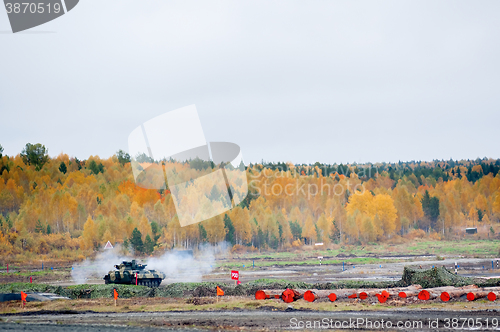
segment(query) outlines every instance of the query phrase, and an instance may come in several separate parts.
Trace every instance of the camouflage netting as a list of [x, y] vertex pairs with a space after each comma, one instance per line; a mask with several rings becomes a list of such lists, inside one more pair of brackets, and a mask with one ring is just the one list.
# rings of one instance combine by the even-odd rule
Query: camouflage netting
[[0, 284], [0, 293], [19, 293], [20, 291], [29, 292], [42, 292], [60, 294], [65, 293], [65, 289], [62, 287], [43, 284], [21, 283], [12, 283]]
[[399, 282], [401, 286], [405, 287], [414, 284], [418, 284], [425, 288], [429, 288], [445, 286], [454, 286], [459, 287], [474, 284], [474, 279], [456, 275], [445, 268], [444, 266], [440, 268], [436, 267], [429, 269], [419, 269], [407, 266], [404, 269], [401, 281]]
[[500, 279], [475, 279], [458, 276], [443, 267], [424, 270], [411, 267], [405, 267], [401, 280], [394, 282], [377, 282], [345, 280], [333, 283], [317, 283], [313, 284], [301, 282], [294, 282], [285, 280], [267, 279], [261, 279], [238, 285], [212, 282], [192, 283], [175, 283], [156, 288], [151, 288], [143, 286], [113, 284], [101, 285], [80, 285], [64, 287], [42, 284], [16, 283], [0, 284], [0, 293], [35, 292], [46, 292], [53, 293], [73, 299], [84, 298], [112, 298], [114, 288], [119, 294], [120, 298], [143, 297], [167, 297], [174, 298], [178, 297], [191, 298], [211, 297], [216, 296], [216, 286], [221, 287], [227, 296], [253, 296], [257, 290], [268, 289], [284, 290], [288, 288], [293, 289], [317, 289], [321, 290], [351, 288], [383, 288], [404, 287], [414, 284], [419, 284], [424, 288], [428, 288], [444, 286], [454, 286], [459, 287], [474, 284], [480, 287], [495, 286], [500, 286]]
[[112, 285], [113, 284], [103, 285], [87, 285], [86, 284], [82, 285], [70, 286], [66, 288], [66, 289], [68, 295], [65, 295], [73, 299], [82, 298], [104, 298], [113, 296], [113, 289], [116, 289], [118, 293], [120, 298], [145, 297], [152, 297], [153, 289], [145, 286], [125, 285], [118, 284]]
[[91, 299], [100, 298], [112, 298], [114, 288], [119, 294], [120, 298], [143, 297], [209, 297], [216, 296], [216, 286], [220, 286], [224, 291], [226, 296], [253, 296], [257, 290], [264, 289], [329, 289], [373, 287], [394, 287], [393, 283], [384, 283], [384, 285], [377, 283], [344, 282], [337, 284], [332, 283], [312, 284], [301, 282], [292, 282], [284, 280], [261, 279], [255, 281], [238, 285], [211, 282], [195, 283], [176, 283], [170, 284], [157, 288], [151, 288], [143, 286], [113, 284], [101, 285], [91, 285], [85, 284], [65, 287], [42, 284], [18, 283], [4, 284], [0, 286], [0, 293], [16, 293], [21, 291], [28, 292], [44, 292], [53, 293], [73, 299], [87, 298]]
[[[201, 295], [197, 296], [215, 296], [215, 290], [217, 285], [221, 286], [222, 285], [210, 282], [205, 282], [203, 283], [177, 283], [167, 284], [166, 286], [154, 289], [154, 297], [186, 297], [190, 296], [195, 292]], [[206, 293], [208, 295], [202, 295]], [[211, 288], [212, 292], [209, 291]]]
[[475, 279], [475, 284], [479, 287], [493, 287], [500, 286], [500, 278], [494, 278], [490, 279], [479, 279], [481, 280]]
[[140, 297], [150, 297], [153, 289], [144, 286], [126, 285], [86, 285], [88, 284], [65, 287], [42, 284], [20, 283], [12, 283], [8, 284], [0, 284], [0, 293], [17, 293], [21, 291], [28, 292], [40, 292], [53, 293], [73, 299], [84, 298], [105, 298], [113, 296], [113, 289], [116, 289], [121, 298]]

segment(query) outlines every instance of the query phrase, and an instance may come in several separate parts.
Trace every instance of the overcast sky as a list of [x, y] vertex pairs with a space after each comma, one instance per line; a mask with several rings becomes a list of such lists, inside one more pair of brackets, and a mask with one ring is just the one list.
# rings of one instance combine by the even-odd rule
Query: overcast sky
[[245, 162], [270, 161], [291, 161], [295, 163], [391, 161], [500, 157], [500, 1], [255, 1], [82, 0], [72, 11], [53, 21], [22, 33], [12, 34], [6, 12], [0, 8], [0, 143], [8, 155], [18, 154], [27, 142], [44, 144], [52, 157], [62, 152], [83, 159], [95, 154], [106, 159], [120, 149], [128, 150], [127, 141], [129, 133], [140, 124], [163, 113], [192, 104], [196, 104], [207, 141], [229, 141], [241, 146]]

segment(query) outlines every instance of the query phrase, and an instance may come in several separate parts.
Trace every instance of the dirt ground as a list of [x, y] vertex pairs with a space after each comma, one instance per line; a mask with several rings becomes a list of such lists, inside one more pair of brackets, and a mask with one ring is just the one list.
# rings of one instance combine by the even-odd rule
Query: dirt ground
[[[55, 283], [60, 284], [65, 283], [72, 284], [74, 283], [71, 277], [70, 269], [65, 269], [63, 270], [58, 270], [52, 271], [42, 274], [38, 271], [31, 276], [33, 282], [40, 283], [48, 283], [50, 284]], [[25, 282], [30, 282], [30, 271], [19, 273], [8, 273], [4, 272], [0, 274], [0, 283]]]
[[[47, 331], [52, 326], [78, 330], [75, 324], [84, 325], [91, 331], [115, 331], [117, 326], [155, 331], [159, 329], [178, 330], [195, 330], [208, 328], [212, 330], [242, 330], [263, 331], [308, 329], [308, 324], [312, 324], [310, 329], [325, 328], [333, 330], [347, 330], [338, 324], [349, 324], [349, 329], [371, 330], [444, 331], [454, 322], [467, 325], [461, 329], [500, 330], [500, 307], [499, 303], [482, 300], [471, 302], [454, 299], [446, 303], [436, 300], [427, 301], [390, 299], [385, 303], [378, 303], [376, 299], [359, 300], [341, 299], [334, 302], [323, 299], [311, 303], [301, 299], [289, 305], [278, 299], [259, 301], [247, 296], [225, 296], [218, 299], [212, 297], [190, 298], [140, 298], [118, 299], [116, 307], [113, 299], [95, 299], [61, 300], [45, 302], [29, 302], [23, 310], [18, 302], [13, 301], [0, 304], [0, 330], [7, 330], [30, 330], [36, 326], [38, 331]], [[367, 327], [368, 320], [373, 324], [385, 324]], [[463, 317], [469, 320], [463, 323]], [[486, 326], [478, 328], [480, 323]], [[313, 324], [322, 324], [319, 328]], [[406, 326], [403, 324], [411, 324], [411, 328]]]
[[406, 331], [449, 331], [455, 321], [461, 326], [465, 323], [464, 330], [497, 330], [499, 326], [498, 321], [499, 314], [497, 310], [473, 311], [427, 310], [420, 309], [412, 310], [360, 311], [323, 312], [298, 310], [291, 308], [279, 311], [273, 308], [265, 309], [259, 310], [205, 311], [185, 312], [157, 312], [123, 313], [59, 312], [41, 314], [32, 314], [9, 316], [1, 316], [0, 329], [32, 327], [39, 331], [50, 331], [54, 328], [62, 327], [68, 330], [78, 330], [85, 324], [85, 330], [116, 330], [116, 326], [133, 327], [140, 331], [143, 327], [149, 330], [165, 329], [174, 330], [193, 330], [210, 328], [212, 330], [241, 330], [264, 331], [307, 329], [329, 329], [334, 331], [349, 330], [389, 331], [393, 330]]
[[[355, 329], [373, 331], [389, 330], [410, 331], [448, 331], [452, 329], [473, 330], [500, 330], [500, 303], [480, 300], [472, 302], [452, 301], [445, 303], [438, 301], [406, 301], [391, 300], [381, 305], [374, 298], [366, 301], [318, 301], [311, 303], [300, 300], [289, 305], [279, 300], [257, 301], [250, 297], [225, 296], [218, 301], [212, 297], [184, 298], [141, 298], [119, 299], [117, 308], [112, 299], [98, 299], [60, 300], [48, 302], [30, 302], [24, 310], [15, 302], [0, 303], [0, 330], [47, 331], [140, 331], [177, 330], [198, 332], [209, 330], [241, 330], [264, 331], [326, 328], [333, 331], [342, 331]], [[324, 264], [302, 265], [298, 258], [286, 264], [273, 264], [273, 259], [261, 258], [272, 264], [254, 267], [231, 267], [222, 265], [203, 277], [203, 281], [229, 283], [230, 269], [240, 270], [240, 280], [244, 283], [259, 279], [282, 279], [312, 283], [332, 282], [342, 280], [389, 281], [400, 279], [405, 265], [427, 268], [444, 266], [453, 272], [456, 261], [460, 266], [458, 275], [485, 278], [500, 277], [500, 270], [491, 267], [492, 258], [456, 257], [443, 258], [431, 255], [419, 256], [392, 256], [388, 253], [377, 258], [387, 257], [387, 262], [382, 261], [376, 264], [353, 264], [345, 256], [346, 264]], [[33, 273], [33, 282], [64, 286], [76, 284], [71, 277], [71, 266], [64, 265], [41, 273], [36, 268], [22, 270], [17, 273], [0, 272], [0, 283], [29, 282], [30, 271], [39, 273]], [[99, 275], [87, 281], [90, 285], [105, 283]], [[237, 259], [224, 259], [225, 263], [237, 264]], [[165, 279], [163, 285], [183, 280]]]

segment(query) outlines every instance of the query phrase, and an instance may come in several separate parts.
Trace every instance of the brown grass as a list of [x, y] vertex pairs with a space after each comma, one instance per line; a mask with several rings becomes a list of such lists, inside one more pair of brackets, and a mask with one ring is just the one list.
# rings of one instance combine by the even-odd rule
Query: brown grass
[[484, 300], [480, 300], [472, 302], [451, 302], [445, 303], [441, 302], [405, 301], [393, 300], [383, 304], [372, 301], [351, 300], [331, 302], [323, 300], [311, 303], [304, 300], [299, 300], [290, 304], [285, 303], [280, 300], [257, 301], [248, 297], [227, 296], [219, 298], [218, 302], [211, 298], [204, 298], [196, 304], [192, 299], [170, 298], [146, 298], [118, 299], [116, 308], [113, 299], [100, 299], [60, 300], [44, 302], [29, 302], [23, 310], [18, 301], [5, 302], [0, 304], [0, 313], [16, 313], [29, 311], [34, 312], [42, 310], [55, 311], [63, 311], [67, 310], [105, 312], [155, 312], [200, 310], [205, 311], [228, 310], [238, 309], [257, 310], [262, 307], [272, 307], [278, 310], [284, 310], [288, 308], [324, 311], [357, 311], [392, 310], [403, 307], [408, 310], [432, 309], [463, 310], [484, 310], [496, 308], [498, 304]]

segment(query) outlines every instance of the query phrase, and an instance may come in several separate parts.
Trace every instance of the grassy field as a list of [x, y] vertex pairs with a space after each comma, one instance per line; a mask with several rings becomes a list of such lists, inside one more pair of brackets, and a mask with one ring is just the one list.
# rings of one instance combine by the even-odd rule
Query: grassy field
[[[370, 244], [357, 246], [333, 244], [322, 250], [312, 246], [304, 246], [300, 248], [281, 252], [274, 251], [238, 253], [227, 253], [217, 257], [213, 266], [213, 275], [203, 279], [204, 281], [221, 280], [217, 274], [234, 269], [241, 271], [251, 271], [255, 265], [256, 271], [273, 270], [293, 270], [295, 265], [298, 271], [307, 271], [310, 266], [319, 266], [318, 255], [323, 257], [321, 264], [338, 270], [342, 270], [342, 263], [353, 272], [364, 265], [369, 264], [386, 268], [392, 263], [400, 263], [421, 262], [425, 267], [425, 261], [437, 261], [447, 258], [461, 257], [470, 258], [483, 258], [487, 259], [499, 257], [500, 240], [483, 240], [467, 239], [458, 241], [432, 240], [427, 238], [409, 240], [404, 243], [389, 244], [391, 243]], [[47, 266], [53, 266], [45, 261], [45, 270], [39, 271], [39, 261], [35, 267], [29, 265], [23, 266], [16, 263], [16, 267], [10, 265], [10, 270], [8, 274], [5, 269], [0, 274], [0, 284], [10, 284], [16, 282], [27, 282], [31, 276], [34, 282], [38, 282], [58, 284], [63, 281], [66, 285], [72, 282], [71, 273], [71, 262], [65, 262], [65, 266], [55, 266], [53, 271]], [[273, 275], [274, 278], [281, 278], [287, 275]], [[481, 263], [488, 268], [490, 263]], [[135, 257], [139, 259], [147, 260], [147, 258]], [[481, 268], [480, 264], [476, 268]]]
[[323, 257], [322, 265], [341, 265], [343, 262], [348, 265], [379, 264], [429, 260], [438, 260], [455, 257], [478, 258], [493, 258], [500, 257], [500, 240], [482, 240], [468, 239], [457, 241], [434, 240], [424, 239], [413, 239], [400, 244], [376, 243], [361, 246], [347, 245], [343, 246], [336, 244], [330, 245], [330, 248], [321, 250], [311, 246], [304, 246], [300, 249], [294, 249], [289, 251], [279, 252], [272, 251], [260, 252], [234, 253], [228, 257], [217, 259], [216, 267], [223, 269], [235, 269], [246, 270], [255, 267], [303, 266], [314, 265], [319, 265], [319, 256]]
[[344, 256], [373, 257], [371, 258], [383, 257], [404, 256], [421, 256], [425, 255], [446, 256], [450, 256], [454, 257], [459, 256], [485, 258], [491, 258], [500, 256], [500, 240], [480, 240], [470, 239], [455, 241], [419, 239], [409, 240], [399, 244], [391, 244], [387, 243], [360, 245], [361, 246], [347, 245], [342, 246], [337, 244], [331, 245], [331, 248], [324, 250], [317, 250], [312, 247], [303, 246], [304, 250], [293, 250], [285, 252], [252, 252], [241, 254], [233, 254], [233, 259], [244, 260], [264, 260], [291, 261], [305, 259], [317, 259], [318, 256], [322, 256], [326, 259], [339, 256], [343, 256], [340, 261], [344, 260]]
[[[398, 262], [403, 261], [399, 259], [382, 259], [367, 257], [362, 257], [358, 258], [330, 259], [323, 259], [322, 262], [323, 265], [341, 265], [343, 262], [350, 265], [375, 264]], [[290, 259], [291, 260], [255, 260], [255, 267], [285, 266], [315, 265], [319, 265], [319, 261], [316, 256], [313, 258], [307, 258], [304, 260], [299, 261]], [[242, 262], [230, 262], [217, 264], [217, 267], [226, 268], [230, 268], [251, 269], [253, 266], [253, 261], [245, 262], [244, 259], [241, 259]]]
[[460, 255], [468, 257], [489, 258], [499, 257], [500, 244], [500, 240], [463, 240], [461, 241], [421, 241], [411, 243], [406, 247], [407, 251], [421, 253], [425, 251], [427, 252], [434, 253], [441, 256], [453, 256]]
[[48, 270], [34, 271], [22, 271], [8, 272], [10, 273], [4, 272], [0, 272], [0, 276], [5, 276], [10, 275], [27, 277], [32, 276], [44, 276], [57, 274], [61, 274], [66, 273], [71, 271], [68, 269], [55, 271], [47, 269]]
[[[401, 243], [372, 243], [364, 245], [349, 245], [331, 244], [327, 248], [319, 249], [313, 246], [305, 246], [284, 251], [266, 250], [242, 253], [229, 253], [216, 258], [216, 267], [227, 268], [248, 268], [253, 266], [260, 267], [296, 265], [314, 265], [319, 264], [318, 255], [323, 257], [322, 264], [339, 264], [343, 262], [360, 265], [365, 264], [379, 264], [411, 261], [413, 256], [428, 256], [428, 258], [418, 257], [418, 260], [427, 259], [436, 259], [436, 256], [443, 257], [495, 258], [500, 256], [500, 240], [496, 239], [492, 240], [471, 238], [457, 241], [433, 240], [429, 238], [408, 240], [399, 238]], [[29, 271], [41, 268], [41, 262], [31, 262], [8, 264], [11, 271]], [[53, 266], [55, 270], [70, 270], [73, 261], [45, 262], [45, 273], [50, 273], [49, 267]], [[0, 266], [0, 270], [6, 271], [6, 266]], [[148, 258], [135, 257], [140, 260]], [[5, 256], [4, 262], [9, 260]], [[0, 276], [5, 274], [0, 272]], [[29, 275], [33, 275], [30, 271]]]

